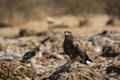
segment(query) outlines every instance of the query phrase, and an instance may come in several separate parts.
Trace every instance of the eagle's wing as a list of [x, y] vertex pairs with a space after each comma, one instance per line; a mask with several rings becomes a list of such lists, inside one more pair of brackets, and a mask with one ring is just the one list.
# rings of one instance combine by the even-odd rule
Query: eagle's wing
[[77, 39], [74, 37], [73, 40], [73, 47], [79, 50], [80, 49], [83, 47], [81, 42]]
[[79, 57], [80, 55], [82, 59], [87, 60], [88, 60], [92, 61], [88, 58], [90, 57], [86, 54], [86, 50], [80, 41], [75, 38], [74, 37], [73, 44], [73, 45], [77, 52], [78, 55], [79, 53]]

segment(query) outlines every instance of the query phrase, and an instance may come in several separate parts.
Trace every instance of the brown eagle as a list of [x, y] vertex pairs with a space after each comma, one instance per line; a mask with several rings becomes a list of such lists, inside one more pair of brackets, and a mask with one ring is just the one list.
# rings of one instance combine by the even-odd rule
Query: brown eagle
[[81, 43], [80, 45], [81, 42], [75, 38], [72, 34], [73, 33], [69, 31], [65, 31], [64, 35], [65, 33], [65, 38], [63, 44], [63, 49], [65, 53], [65, 54], [69, 55], [70, 59], [73, 61], [78, 60], [79, 57], [79, 61], [84, 64], [86, 64], [87, 61], [93, 62], [92, 61], [86, 53], [85, 47], [84, 49]]

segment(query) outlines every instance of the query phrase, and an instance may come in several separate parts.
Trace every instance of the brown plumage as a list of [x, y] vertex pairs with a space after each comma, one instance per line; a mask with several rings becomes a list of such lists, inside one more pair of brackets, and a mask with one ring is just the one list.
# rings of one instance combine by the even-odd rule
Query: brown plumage
[[86, 60], [87, 61], [93, 62], [92, 61], [86, 53], [85, 47], [84, 49], [81, 43], [80, 45], [80, 41], [75, 38], [70, 31], [65, 31], [65, 38], [63, 44], [63, 49], [65, 53], [65, 54], [69, 55], [70, 59], [73, 61], [78, 60], [78, 58], [80, 62], [84, 64], [86, 64]]

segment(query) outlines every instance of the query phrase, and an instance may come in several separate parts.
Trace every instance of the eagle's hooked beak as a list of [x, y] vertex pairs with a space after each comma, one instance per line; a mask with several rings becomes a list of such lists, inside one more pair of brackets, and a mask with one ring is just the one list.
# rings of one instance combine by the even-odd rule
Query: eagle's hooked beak
[[65, 32], [65, 35], [69, 35], [69, 33], [67, 32]]

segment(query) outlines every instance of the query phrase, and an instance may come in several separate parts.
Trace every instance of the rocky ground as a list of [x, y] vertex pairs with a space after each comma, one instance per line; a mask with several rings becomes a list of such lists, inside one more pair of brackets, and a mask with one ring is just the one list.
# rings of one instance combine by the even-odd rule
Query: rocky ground
[[[46, 29], [42, 31], [33, 31], [25, 29], [21, 29], [19, 30], [14, 27], [12, 29], [16, 29], [17, 35], [10, 37], [0, 37], [0, 60], [1, 58], [0, 67], [0, 80], [8, 80], [6, 79], [13, 80], [63, 80], [120, 80], [120, 32], [119, 27], [107, 26], [98, 27], [94, 26], [92, 27], [85, 24], [85, 26], [83, 27], [69, 27], [69, 25], [63, 27], [63, 25], [61, 26], [57, 26], [57, 28], [54, 27]], [[72, 31], [73, 35], [82, 42], [87, 51], [87, 53], [93, 61], [93, 64], [87, 64], [89, 65], [82, 64], [78, 62], [72, 62], [74, 63], [69, 62], [69, 58], [66, 54], [65, 56], [63, 49], [62, 50], [62, 45], [64, 37], [64, 31], [66, 31], [67, 30]], [[20, 62], [24, 54], [27, 50], [30, 50], [35, 47], [39, 47], [40, 48], [39, 55], [36, 59], [37, 59], [37, 61], [35, 65], [31, 67], [31, 65], [29, 64], [25, 64]]]

